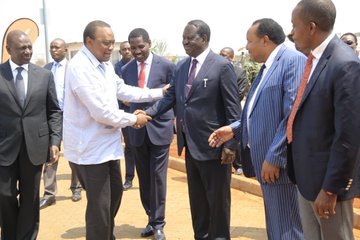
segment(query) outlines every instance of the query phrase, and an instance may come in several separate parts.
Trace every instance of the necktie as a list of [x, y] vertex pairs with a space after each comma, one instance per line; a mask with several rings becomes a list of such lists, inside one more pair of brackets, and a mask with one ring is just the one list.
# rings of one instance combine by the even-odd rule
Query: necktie
[[185, 96], [187, 97], [189, 93], [192, 86], [193, 82], [195, 78], [196, 72], [196, 66], [198, 62], [196, 59], [193, 59], [192, 62], [192, 64], [188, 78], [188, 79], [185, 89]]
[[247, 99], [246, 103], [242, 112], [241, 120], [242, 128], [242, 146], [244, 150], [245, 148], [248, 143], [248, 135], [247, 116], [248, 106], [250, 101], [253, 96], [253, 95], [261, 80], [263, 73], [264, 69], [266, 68], [265, 64], [263, 64], [259, 71], [257, 76], [252, 84], [251, 88], [247, 97]]
[[59, 65], [59, 63], [58, 62], [54, 62], [52, 66], [51, 70], [54, 76], [55, 76], [56, 71]]
[[303, 75], [300, 83], [295, 101], [288, 119], [286, 133], [288, 141], [288, 144], [292, 142], [293, 133], [292, 131], [294, 119], [299, 106], [307, 84], [310, 74], [312, 67], [312, 62], [314, 58], [314, 56], [310, 53], [307, 60]]
[[143, 88], [144, 87], [145, 79], [145, 63], [143, 62], [141, 62], [141, 66], [139, 74], [139, 79], [138, 84], [140, 88]]
[[18, 72], [16, 76], [16, 80], [15, 84], [16, 90], [17, 95], [20, 102], [22, 108], [24, 106], [25, 98], [25, 86], [23, 78], [21, 74], [21, 73], [24, 68], [22, 67], [18, 67], [16, 68]]

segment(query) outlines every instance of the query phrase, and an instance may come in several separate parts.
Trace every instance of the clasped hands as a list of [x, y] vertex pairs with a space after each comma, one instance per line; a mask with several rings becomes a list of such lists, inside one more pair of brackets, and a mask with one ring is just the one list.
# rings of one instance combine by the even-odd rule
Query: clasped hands
[[143, 110], [140, 109], [136, 110], [135, 110], [133, 114], [135, 114], [137, 118], [137, 120], [134, 125], [131, 126], [137, 129], [144, 127], [148, 122], [152, 120], [152, 118], [146, 114], [147, 113]]

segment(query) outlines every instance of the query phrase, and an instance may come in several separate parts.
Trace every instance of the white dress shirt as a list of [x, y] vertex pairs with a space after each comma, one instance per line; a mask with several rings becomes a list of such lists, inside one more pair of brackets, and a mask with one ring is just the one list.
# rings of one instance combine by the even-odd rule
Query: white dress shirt
[[[149, 77], [149, 73], [150, 71], [153, 58], [153, 54], [150, 52], [148, 57], [144, 62], [145, 65], [144, 66], [145, 73], [144, 88], [147, 88], [148, 79]], [[138, 76], [139, 76], [141, 68], [141, 62], [138, 62], [137, 60], [138, 72]]]
[[[116, 74], [113, 67], [110, 62], [100, 63], [90, 51], [84, 46], [79, 51], [73, 59], [68, 63], [66, 71], [65, 84], [64, 123], [63, 122], [64, 157], [68, 160], [77, 164], [82, 164], [86, 165], [95, 164], [100, 164], [112, 160], [120, 159], [123, 155], [123, 148], [121, 142], [121, 128], [132, 125], [137, 121], [136, 116], [119, 109], [117, 99], [124, 101], [135, 102], [153, 101], [162, 98], [162, 89], [141, 89], [127, 85]], [[105, 71], [100, 70], [100, 65], [104, 65]]]
[[10, 66], [12, 71], [14, 84], [16, 84], [16, 77], [18, 73], [17, 67], [22, 67], [24, 68], [21, 73], [21, 74], [23, 78], [25, 90], [25, 96], [27, 95], [28, 83], [28, 64], [24, 64], [20, 66], [14, 63], [10, 57], [9, 62]]

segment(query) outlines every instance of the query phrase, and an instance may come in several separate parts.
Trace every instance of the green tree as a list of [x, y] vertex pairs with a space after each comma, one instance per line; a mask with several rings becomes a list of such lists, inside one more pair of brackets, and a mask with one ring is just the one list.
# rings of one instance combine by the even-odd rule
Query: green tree
[[163, 40], [159, 40], [155, 39], [156, 40], [152, 41], [152, 46], [151, 51], [152, 51], [157, 54], [161, 56], [164, 56], [165, 52], [167, 48], [167, 42]]

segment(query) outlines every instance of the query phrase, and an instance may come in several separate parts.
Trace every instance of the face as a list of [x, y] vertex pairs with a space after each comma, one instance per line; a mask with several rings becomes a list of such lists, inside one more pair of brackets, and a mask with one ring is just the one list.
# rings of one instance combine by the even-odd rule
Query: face
[[50, 47], [50, 53], [53, 59], [57, 62], [58, 62], [62, 61], [65, 57], [67, 50], [65, 42], [64, 42], [60, 40], [55, 40], [51, 42]]
[[207, 47], [208, 43], [206, 38], [200, 36], [197, 32], [197, 28], [195, 26], [191, 25], [187, 25], [184, 30], [183, 35], [183, 39], [182, 43], [186, 53], [187, 54], [192, 57], [196, 57], [202, 53]]
[[11, 60], [15, 63], [20, 66], [24, 64], [28, 64], [30, 62], [32, 55], [32, 44], [30, 38], [25, 35], [17, 34], [12, 37], [12, 39], [9, 45], [5, 46], [8, 52], [11, 57]]
[[233, 56], [230, 50], [229, 50], [225, 48], [226, 49], [222, 49], [219, 55], [224, 57], [230, 61], [234, 60], [233, 59]]
[[345, 35], [340, 39], [349, 46], [356, 52], [357, 47], [354, 37], [351, 35]]
[[246, 49], [247, 49], [251, 60], [257, 62], [263, 62], [267, 59], [264, 60], [263, 53], [263, 48], [265, 44], [265, 40], [262, 36], [261, 38], [257, 36], [257, 32], [258, 24], [255, 24], [250, 27], [247, 32], [247, 42]]
[[115, 41], [113, 32], [112, 32], [111, 28], [107, 27], [97, 27], [94, 35], [94, 39], [93, 39], [89, 37], [86, 38], [86, 45], [92, 54], [96, 57], [98, 61], [103, 62], [109, 61], [111, 56], [112, 50], [113, 50]]
[[130, 47], [130, 44], [127, 42], [120, 44], [120, 48], [119, 52], [122, 57], [125, 61], [130, 61], [132, 59], [132, 55]]
[[301, 7], [297, 7], [293, 10], [292, 15], [292, 25], [293, 25], [291, 33], [297, 50], [303, 52], [307, 56], [309, 52], [310, 53], [311, 48], [311, 44], [312, 28], [313, 28], [311, 23], [306, 23], [300, 18], [301, 14], [300, 16]]
[[151, 45], [151, 41], [147, 42], [146, 43], [143, 39], [143, 37], [138, 37], [134, 38], [131, 38], [130, 41], [130, 46], [131, 52], [135, 59], [140, 62], [144, 62], [148, 57], [150, 52]]

